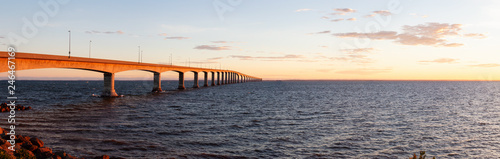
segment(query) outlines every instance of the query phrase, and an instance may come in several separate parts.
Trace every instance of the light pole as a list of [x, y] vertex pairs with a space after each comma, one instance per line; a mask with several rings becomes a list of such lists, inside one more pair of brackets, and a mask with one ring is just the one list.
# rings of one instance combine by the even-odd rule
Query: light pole
[[140, 52], [140, 46], [138, 46], [138, 63], [140, 63], [140, 62], [141, 54], [140, 56], [141, 52], [140, 54], [141, 50]]
[[92, 41], [90, 39], [89, 44], [89, 58], [91, 58], [91, 47]]
[[69, 53], [68, 58], [70, 58], [71, 50], [71, 32], [72, 31], [68, 30], [69, 36]]

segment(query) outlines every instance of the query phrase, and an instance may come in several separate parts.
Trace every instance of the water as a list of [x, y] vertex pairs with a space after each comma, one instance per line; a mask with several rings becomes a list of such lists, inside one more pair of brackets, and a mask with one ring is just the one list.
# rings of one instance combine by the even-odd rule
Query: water
[[[500, 158], [500, 82], [417, 82], [369, 81], [285, 81], [233, 84], [178, 92], [170, 91], [160, 94], [151, 94], [152, 81], [116, 81], [116, 92], [125, 95], [123, 98], [107, 99], [92, 97], [91, 94], [100, 94], [103, 81], [20, 81], [16, 83], [21, 105], [32, 106], [34, 110], [17, 112], [18, 133], [41, 138], [47, 145], [55, 150], [64, 150], [70, 154], [82, 157], [98, 156], [104, 154], [129, 158], [220, 158], [224, 157], [277, 158], [405, 158], [421, 151], [426, 151], [428, 155], [440, 158]], [[176, 81], [164, 81], [162, 88], [172, 91], [176, 86]], [[5, 128], [7, 124], [6, 120], [1, 122], [1, 126]], [[7, 119], [7, 114], [2, 112], [2, 118]]]

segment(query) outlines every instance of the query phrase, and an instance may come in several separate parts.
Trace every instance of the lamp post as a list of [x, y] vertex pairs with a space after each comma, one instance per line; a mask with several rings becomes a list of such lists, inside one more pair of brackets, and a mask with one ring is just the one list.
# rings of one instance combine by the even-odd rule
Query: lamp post
[[68, 58], [70, 58], [71, 50], [71, 32], [72, 31], [68, 30], [69, 36], [69, 53]]
[[92, 41], [90, 39], [89, 44], [89, 58], [91, 58], [91, 47]]
[[141, 55], [140, 46], [138, 46], [138, 63], [142, 62], [140, 61]]

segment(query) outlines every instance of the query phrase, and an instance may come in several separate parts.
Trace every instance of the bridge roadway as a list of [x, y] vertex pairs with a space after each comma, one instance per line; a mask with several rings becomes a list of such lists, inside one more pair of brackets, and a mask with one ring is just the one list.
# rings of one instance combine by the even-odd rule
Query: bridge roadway
[[[153, 79], [154, 85], [152, 91], [157, 92], [162, 91], [161, 86], [161, 72], [173, 71], [177, 72], [179, 76], [179, 80], [178, 89], [182, 90], [185, 89], [184, 82], [184, 74], [187, 72], [194, 72], [194, 84], [193, 88], [199, 88], [198, 81], [198, 73], [204, 73], [204, 85], [205, 87], [209, 86], [208, 81], [208, 74], [211, 73], [211, 86], [238, 83], [262, 81], [262, 79], [235, 71], [192, 67], [145, 63], [102, 59], [78, 57], [72, 57], [55, 55], [51, 55], [28, 53], [24, 53], [16, 52], [15, 59], [10, 60], [15, 62], [15, 71], [32, 69], [53, 68], [64, 68], [85, 70], [99, 72], [103, 73], [104, 81], [104, 87], [101, 96], [108, 97], [118, 96], [114, 89], [115, 73], [132, 70], [141, 70], [153, 73], [155, 78]], [[0, 51], [0, 72], [5, 72], [9, 71], [8, 65], [9, 57], [8, 52]]]

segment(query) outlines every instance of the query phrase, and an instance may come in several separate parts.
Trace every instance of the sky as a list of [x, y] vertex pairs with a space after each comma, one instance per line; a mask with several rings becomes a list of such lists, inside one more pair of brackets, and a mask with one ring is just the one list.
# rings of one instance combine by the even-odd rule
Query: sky
[[[69, 30], [71, 30], [71, 56], [77, 56], [128, 61], [138, 61], [139, 45], [144, 63], [169, 64], [197, 67], [229, 69], [270, 80], [488, 80], [500, 80], [500, 32], [500, 2], [492, 0], [473, 1], [455, 0], [317, 0], [313, 1], [297, 0], [176, 0], [165, 1], [149, 0], [118, 0], [98, 1], [54, 0], [22, 1], [2, 0], [0, 19], [0, 50], [5, 51], [9, 45], [15, 45], [17, 52], [24, 52], [68, 56]], [[71, 69], [46, 69], [24, 70], [16, 72], [19, 79], [102, 79], [102, 73]], [[151, 79], [153, 74], [143, 71], [117, 72], [116, 79]], [[176, 79], [176, 72], [165, 72], [162, 79]], [[1, 77], [7, 77], [7, 73], [1, 73]]]

